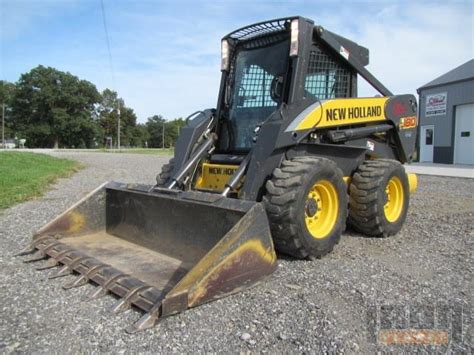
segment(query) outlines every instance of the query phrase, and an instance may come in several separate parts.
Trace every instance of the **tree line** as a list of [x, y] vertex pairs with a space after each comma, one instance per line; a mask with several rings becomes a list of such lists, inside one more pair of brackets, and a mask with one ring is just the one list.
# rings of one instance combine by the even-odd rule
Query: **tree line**
[[[185, 120], [181, 118], [166, 120], [160, 115], [150, 116], [144, 124], [137, 123], [137, 117], [133, 109], [127, 106], [114, 90], [107, 89], [99, 92], [94, 84], [86, 80], [82, 80], [68, 72], [64, 72], [53, 68], [40, 65], [26, 73], [22, 74], [16, 83], [0, 81], [0, 104], [5, 104], [5, 139], [26, 139], [26, 146], [33, 148], [96, 148], [108, 146], [112, 137], [113, 146], [117, 144], [118, 119], [120, 113], [120, 135], [121, 147], [146, 147], [157, 148], [174, 146], [180, 130], [185, 124]], [[163, 125], [165, 133], [163, 138]]]

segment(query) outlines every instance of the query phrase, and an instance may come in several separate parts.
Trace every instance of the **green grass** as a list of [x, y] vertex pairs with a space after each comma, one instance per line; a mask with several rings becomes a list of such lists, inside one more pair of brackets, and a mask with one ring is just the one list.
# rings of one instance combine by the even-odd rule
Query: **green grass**
[[40, 197], [50, 184], [60, 177], [67, 177], [82, 167], [80, 163], [72, 160], [55, 158], [44, 154], [31, 153], [25, 152], [0, 152], [0, 209], [6, 208], [16, 203], [35, 198]]
[[119, 150], [113, 149], [104, 149], [100, 150], [101, 152], [116, 153], [137, 154], [157, 155], [172, 156], [174, 153], [174, 149], [172, 148], [159, 149], [155, 148], [147, 148], [149, 149], [141, 148], [131, 148], [129, 149], [123, 149]]

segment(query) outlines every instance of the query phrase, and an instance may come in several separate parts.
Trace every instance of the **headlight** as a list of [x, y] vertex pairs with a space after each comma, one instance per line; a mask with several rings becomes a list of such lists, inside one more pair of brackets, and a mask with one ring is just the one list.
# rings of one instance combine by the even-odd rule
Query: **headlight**
[[295, 19], [291, 21], [291, 37], [290, 52], [290, 56], [297, 56], [298, 54], [298, 44], [299, 26], [298, 28], [299, 20]]
[[228, 71], [229, 69], [229, 63], [230, 53], [229, 44], [227, 40], [222, 40], [221, 43], [221, 71]]

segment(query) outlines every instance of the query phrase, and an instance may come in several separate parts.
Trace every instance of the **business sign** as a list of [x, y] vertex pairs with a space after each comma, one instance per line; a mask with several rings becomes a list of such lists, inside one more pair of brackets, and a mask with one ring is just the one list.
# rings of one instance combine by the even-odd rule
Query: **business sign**
[[440, 93], [429, 95], [427, 95], [426, 99], [426, 103], [425, 116], [428, 117], [433, 116], [446, 115], [447, 103], [447, 92], [442, 92], [444, 93]]

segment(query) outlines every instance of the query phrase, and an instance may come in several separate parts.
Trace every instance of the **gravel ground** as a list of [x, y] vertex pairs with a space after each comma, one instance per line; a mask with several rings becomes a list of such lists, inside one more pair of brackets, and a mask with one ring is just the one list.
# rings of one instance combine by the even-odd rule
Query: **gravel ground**
[[[88, 167], [68, 179], [61, 180], [40, 200], [27, 202], [0, 212], [0, 296], [1, 300], [0, 353], [23, 352], [32, 353], [69, 352], [183, 352], [212, 351], [323, 352], [370, 353], [381, 350], [412, 351], [470, 351], [469, 336], [472, 332], [471, 310], [473, 290], [473, 247], [474, 179], [468, 179], [419, 176], [419, 191], [412, 196], [410, 211], [404, 228], [398, 235], [385, 239], [367, 238], [348, 230], [332, 254], [317, 261], [301, 261], [280, 257], [278, 270], [268, 280], [252, 289], [197, 308], [164, 320], [151, 330], [132, 335], [125, 333], [125, 327], [140, 318], [141, 311], [131, 310], [119, 315], [112, 315], [109, 310], [116, 301], [112, 295], [93, 302], [85, 302], [82, 297], [92, 291], [93, 285], [66, 291], [60, 286], [73, 278], [47, 280], [47, 274], [11, 256], [27, 245], [32, 232], [105, 180], [153, 183], [155, 174], [167, 158], [154, 156], [93, 153], [51, 153], [58, 156], [78, 159]], [[439, 306], [463, 305], [464, 309], [464, 343], [429, 348], [411, 347], [386, 348], [372, 340], [369, 324], [374, 315], [372, 306], [399, 305], [404, 312]], [[441, 310], [437, 316], [438, 325], [443, 317]]]

